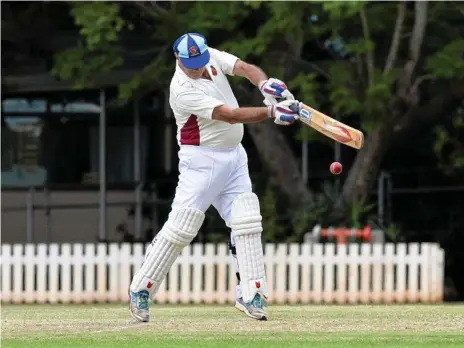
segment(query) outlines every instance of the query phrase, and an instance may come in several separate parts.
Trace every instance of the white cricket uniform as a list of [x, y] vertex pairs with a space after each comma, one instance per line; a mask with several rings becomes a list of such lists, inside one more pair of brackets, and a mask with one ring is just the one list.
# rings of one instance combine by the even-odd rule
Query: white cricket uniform
[[183, 208], [194, 208], [204, 212], [208, 209], [211, 204], [217, 209], [220, 215], [229, 227], [232, 202], [237, 195], [252, 190], [248, 169], [247, 155], [241, 143], [243, 137], [244, 127], [241, 123], [232, 124], [212, 119], [212, 114], [215, 107], [225, 104], [232, 108], [238, 108], [239, 106], [231, 88], [226, 75], [233, 75], [233, 68], [239, 57], [209, 47], [210, 61], [205, 68], [213, 80], [189, 78], [177, 64], [175, 73], [172, 79], [170, 87], [170, 105], [176, 120], [177, 128], [177, 138], [179, 146], [179, 180], [172, 206], [173, 210]]

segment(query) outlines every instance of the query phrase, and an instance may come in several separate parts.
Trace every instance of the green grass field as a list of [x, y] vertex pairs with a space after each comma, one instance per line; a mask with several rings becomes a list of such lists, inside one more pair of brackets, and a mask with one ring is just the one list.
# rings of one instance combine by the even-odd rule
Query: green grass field
[[145, 348], [197, 347], [214, 348], [236, 347], [247, 348], [345, 347], [350, 348], [382, 347], [425, 348], [464, 347], [464, 305], [416, 305], [372, 306], [368, 305], [350, 306], [273, 306], [269, 307], [270, 321], [258, 322], [248, 318], [231, 306], [153, 306], [151, 323], [136, 324], [131, 319], [126, 305], [3, 305], [2, 310], [2, 348], [34, 347], [89, 348], [120, 348], [124, 347]]

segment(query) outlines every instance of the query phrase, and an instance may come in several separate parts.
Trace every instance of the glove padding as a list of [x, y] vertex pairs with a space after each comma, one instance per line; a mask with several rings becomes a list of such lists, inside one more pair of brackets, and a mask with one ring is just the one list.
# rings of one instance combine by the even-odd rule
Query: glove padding
[[265, 98], [264, 102], [268, 107], [268, 115], [270, 118], [274, 118], [274, 123], [278, 125], [283, 125], [285, 126], [293, 124], [299, 117], [298, 113], [290, 109], [290, 105], [295, 104], [299, 105], [299, 102], [295, 100], [286, 100], [273, 105]]
[[269, 101], [270, 103], [274, 105], [283, 100], [295, 100], [294, 96], [288, 89], [286, 85], [283, 81], [274, 78], [270, 78], [270, 79], [263, 81], [259, 84], [259, 88], [265, 99]]

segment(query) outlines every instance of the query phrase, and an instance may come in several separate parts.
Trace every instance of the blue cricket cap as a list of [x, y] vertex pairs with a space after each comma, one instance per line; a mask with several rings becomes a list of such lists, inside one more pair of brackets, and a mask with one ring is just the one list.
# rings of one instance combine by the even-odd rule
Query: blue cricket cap
[[207, 42], [204, 36], [200, 34], [196, 33], [186, 33], [180, 37], [174, 42], [173, 47], [174, 52], [178, 55], [182, 63], [186, 68], [191, 69], [199, 69], [203, 67], [208, 63], [210, 59], [210, 55], [208, 49]]

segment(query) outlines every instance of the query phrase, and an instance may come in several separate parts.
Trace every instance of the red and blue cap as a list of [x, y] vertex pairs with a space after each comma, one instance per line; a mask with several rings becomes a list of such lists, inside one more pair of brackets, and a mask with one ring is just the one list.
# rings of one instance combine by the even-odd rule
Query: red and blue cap
[[175, 41], [173, 45], [173, 49], [180, 59], [180, 60], [185, 67], [189, 69], [199, 69], [203, 67], [208, 63], [210, 59], [210, 55], [208, 49], [207, 42], [204, 36], [200, 34], [196, 33], [186, 33], [180, 37]]

